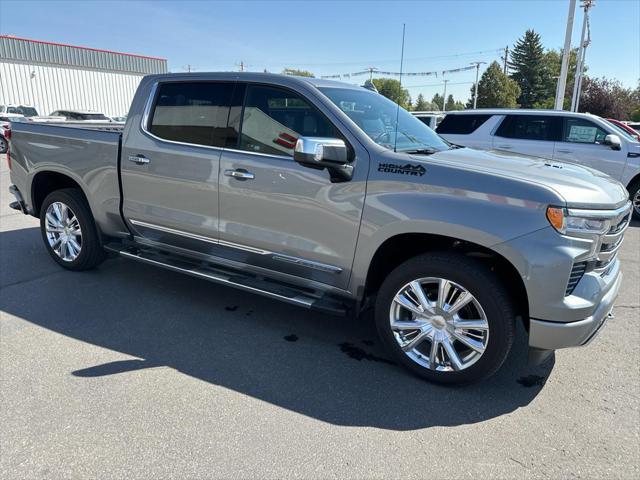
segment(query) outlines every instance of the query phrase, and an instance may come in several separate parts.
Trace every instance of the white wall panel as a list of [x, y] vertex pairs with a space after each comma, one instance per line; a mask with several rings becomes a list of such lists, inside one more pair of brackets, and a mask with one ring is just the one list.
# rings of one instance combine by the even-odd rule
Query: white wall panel
[[111, 115], [122, 115], [127, 113], [135, 91], [143, 75], [59, 67], [44, 65], [33, 65], [0, 61], [0, 104], [15, 103], [35, 106], [41, 115], [47, 115], [56, 110], [63, 109], [75, 109], [92, 110]]

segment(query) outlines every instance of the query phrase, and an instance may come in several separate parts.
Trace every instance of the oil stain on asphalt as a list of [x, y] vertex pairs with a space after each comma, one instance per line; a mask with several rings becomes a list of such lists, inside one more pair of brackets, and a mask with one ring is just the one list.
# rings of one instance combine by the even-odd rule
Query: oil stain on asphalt
[[546, 378], [541, 376], [535, 375], [527, 375], [529, 376], [521, 377], [516, 382], [525, 387], [542, 386], [545, 384]]
[[392, 365], [396, 365], [393, 361], [371, 354], [356, 346], [348, 342], [345, 342], [338, 345], [343, 353], [347, 354], [351, 358], [359, 361], [366, 360], [370, 361], [386, 363]]
[[284, 336], [284, 339], [289, 342], [296, 342], [299, 338], [298, 336], [294, 334], [292, 334]]

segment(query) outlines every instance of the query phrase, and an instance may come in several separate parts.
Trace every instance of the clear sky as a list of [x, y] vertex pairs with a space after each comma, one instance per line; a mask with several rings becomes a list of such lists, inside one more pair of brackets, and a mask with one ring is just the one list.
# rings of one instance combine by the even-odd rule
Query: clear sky
[[[500, 49], [512, 45], [529, 27], [541, 34], [545, 48], [559, 48], [563, 45], [569, 0], [528, 0], [370, 1], [185, 1], [177, 0], [148, 2], [128, 1], [62, 1], [0, 0], [0, 33], [30, 38], [167, 58], [170, 71], [184, 71], [188, 66], [197, 71], [236, 70], [242, 60], [250, 70], [279, 72], [285, 67], [308, 69], [317, 75], [338, 74], [360, 71], [370, 66], [389, 71], [399, 70], [402, 24], [406, 22], [405, 71], [436, 71], [467, 66], [470, 62], [500, 60]], [[635, 87], [640, 77], [640, 0], [598, 0], [591, 12], [591, 43], [587, 54], [588, 74], [620, 79], [626, 87]], [[441, 76], [405, 78], [403, 82], [414, 98], [421, 92], [429, 99], [437, 92], [442, 93]], [[475, 71], [449, 75], [448, 93], [453, 93], [456, 99], [467, 100]], [[572, 45], [578, 45], [583, 12], [577, 9]], [[357, 77], [347, 81], [360, 83], [367, 77]]]

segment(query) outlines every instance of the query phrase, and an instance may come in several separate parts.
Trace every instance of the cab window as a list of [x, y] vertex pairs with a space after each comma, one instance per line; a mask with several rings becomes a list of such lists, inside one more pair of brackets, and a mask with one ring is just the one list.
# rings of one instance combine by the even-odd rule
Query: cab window
[[334, 138], [342, 137], [325, 116], [298, 94], [288, 90], [274, 87], [258, 85], [248, 85], [242, 118], [239, 148], [248, 151], [267, 154], [293, 156], [293, 151], [298, 138], [302, 136]]
[[596, 144], [602, 144], [607, 134], [607, 132], [592, 122], [588, 120], [580, 118], [564, 118], [564, 128], [563, 141], [571, 143]]
[[229, 107], [235, 83], [227, 82], [175, 82], [160, 85], [148, 127], [150, 133], [162, 139], [191, 144], [207, 146], [224, 147], [230, 134], [227, 124], [229, 113]]

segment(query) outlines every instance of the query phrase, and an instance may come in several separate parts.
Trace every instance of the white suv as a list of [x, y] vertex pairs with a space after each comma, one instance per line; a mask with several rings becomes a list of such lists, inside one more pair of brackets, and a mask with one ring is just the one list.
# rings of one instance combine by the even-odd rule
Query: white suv
[[473, 110], [450, 112], [436, 129], [437, 133], [452, 143], [473, 148], [499, 150], [532, 155], [549, 159], [577, 163], [602, 171], [625, 185], [633, 202], [635, 218], [640, 219], [640, 143], [621, 129], [599, 117], [588, 114], [547, 110], [501, 109], [489, 110]]

